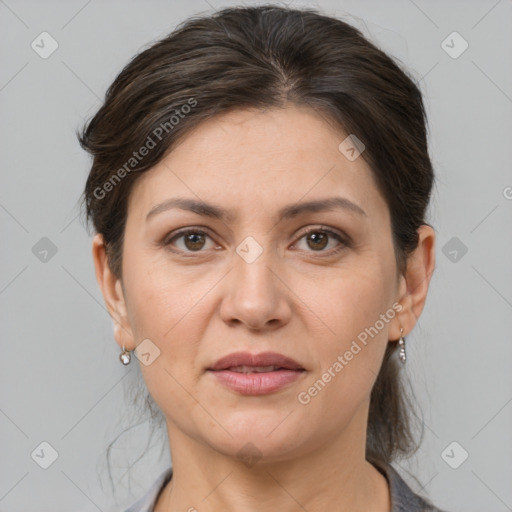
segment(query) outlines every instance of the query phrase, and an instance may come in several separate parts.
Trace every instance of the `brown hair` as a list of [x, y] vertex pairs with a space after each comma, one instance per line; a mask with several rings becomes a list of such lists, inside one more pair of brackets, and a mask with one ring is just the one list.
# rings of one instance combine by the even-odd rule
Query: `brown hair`
[[[341, 20], [323, 15], [314, 9], [293, 9], [272, 5], [254, 7], [227, 8], [212, 15], [191, 17], [169, 35], [138, 54], [128, 63], [108, 89], [104, 104], [79, 135], [80, 143], [94, 158], [84, 191], [87, 218], [93, 222], [96, 231], [103, 234], [112, 271], [121, 278], [123, 236], [130, 190], [142, 172], [153, 167], [195, 126], [217, 114], [240, 108], [280, 108], [289, 103], [308, 106], [348, 134], [354, 134], [366, 145], [362, 156], [370, 167], [377, 185], [389, 207], [398, 272], [404, 273], [408, 256], [418, 243], [418, 227], [424, 223], [434, 178], [427, 146], [427, 120], [420, 89], [394, 60], [366, 39], [359, 30]], [[402, 384], [394, 353], [397, 343], [389, 343], [371, 397], [367, 435], [367, 458], [388, 462], [400, 456], [410, 455], [415, 449], [408, 410], [410, 403]]]

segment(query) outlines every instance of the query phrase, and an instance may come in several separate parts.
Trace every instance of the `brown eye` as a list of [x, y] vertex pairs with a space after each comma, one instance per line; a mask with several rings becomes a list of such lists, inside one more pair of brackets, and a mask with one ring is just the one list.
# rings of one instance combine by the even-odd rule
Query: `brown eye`
[[329, 236], [322, 232], [313, 232], [307, 235], [307, 239], [309, 247], [316, 250], [318, 249], [323, 250], [327, 245]]
[[[202, 250], [206, 245], [206, 241], [211, 238], [208, 234], [200, 230], [191, 229], [182, 231], [175, 234], [170, 238], [163, 242], [163, 246], [174, 246], [176, 250], [176, 252], [181, 252], [185, 253], [189, 252], [202, 252]], [[176, 243], [180, 241], [182, 243]]]
[[[306, 252], [315, 252], [324, 253], [327, 255], [335, 254], [340, 251], [349, 246], [349, 241], [344, 239], [341, 235], [334, 231], [326, 228], [318, 228], [314, 229], [311, 229], [303, 234], [299, 241], [306, 240]], [[331, 239], [336, 239], [339, 243], [330, 250], [323, 250], [328, 246]]]
[[204, 234], [192, 232], [184, 235], [184, 243], [187, 248], [194, 251], [200, 249], [204, 246], [205, 240]]

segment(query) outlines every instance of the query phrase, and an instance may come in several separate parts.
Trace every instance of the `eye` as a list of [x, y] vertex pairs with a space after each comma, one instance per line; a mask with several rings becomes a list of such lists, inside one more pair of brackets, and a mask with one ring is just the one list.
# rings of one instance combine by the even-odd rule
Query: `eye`
[[[337, 253], [349, 245], [349, 241], [336, 232], [326, 227], [319, 228], [314, 228], [309, 230], [302, 234], [300, 240], [305, 239], [307, 246], [315, 252], [321, 252], [331, 254], [335, 254]], [[331, 250], [323, 251], [329, 245], [329, 238], [334, 238], [340, 243]]]
[[[195, 253], [204, 252], [203, 249], [208, 249], [207, 244], [208, 238], [214, 247], [218, 247], [207, 232], [201, 229], [192, 228], [188, 228], [174, 233], [170, 236], [163, 240], [162, 245], [170, 248], [173, 252], [184, 253]], [[314, 228], [304, 232], [299, 240], [305, 239], [308, 248], [315, 252], [325, 253], [332, 255], [337, 253], [350, 245], [350, 241], [331, 229], [322, 226], [321, 228]], [[340, 242], [332, 250], [323, 250], [328, 246], [330, 237]], [[175, 249], [171, 248], [172, 245]]]
[[182, 245], [180, 248], [178, 243], [178, 248], [177, 252], [200, 252], [206, 246], [206, 239], [209, 239], [213, 241], [209, 235], [204, 231], [197, 229], [188, 228], [188, 229], [177, 232], [172, 237], [168, 238], [163, 241], [163, 246], [170, 246], [175, 244], [175, 241], [182, 239]]

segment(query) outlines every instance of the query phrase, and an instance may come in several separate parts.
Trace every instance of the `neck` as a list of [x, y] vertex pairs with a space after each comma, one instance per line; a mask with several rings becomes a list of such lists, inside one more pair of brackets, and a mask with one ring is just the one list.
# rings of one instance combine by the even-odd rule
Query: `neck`
[[226, 456], [194, 441], [178, 429], [168, 426], [173, 465], [173, 477], [162, 492], [154, 509], [155, 512], [176, 512], [185, 510], [207, 512], [232, 512], [242, 510], [249, 512], [261, 512], [271, 510], [279, 510], [283, 512], [295, 512], [299, 509], [315, 512], [330, 510], [357, 512], [371, 510], [377, 512], [390, 512], [391, 508], [387, 479], [371, 464], [364, 457], [364, 443], [343, 444], [341, 439], [337, 442], [329, 442], [292, 459], [269, 461], [260, 460], [251, 467], [232, 457]]

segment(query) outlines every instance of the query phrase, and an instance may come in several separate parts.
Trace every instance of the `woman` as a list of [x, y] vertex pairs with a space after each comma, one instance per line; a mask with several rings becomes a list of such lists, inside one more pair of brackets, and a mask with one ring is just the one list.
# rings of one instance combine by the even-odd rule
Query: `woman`
[[94, 156], [84, 195], [87, 213], [95, 228], [93, 254], [97, 279], [113, 321], [122, 363], [129, 364], [132, 352], [137, 356], [148, 391], [164, 415], [173, 465], [129, 511], [313, 511], [338, 510], [375, 512], [438, 510], [408, 487], [389, 463], [415, 450], [399, 368], [406, 360], [405, 337], [412, 331], [424, 307], [435, 260], [435, 232], [424, 220], [434, 178], [426, 141], [426, 119], [420, 90], [393, 60], [346, 23], [313, 11], [268, 6], [225, 9], [209, 17], [195, 17], [133, 59], [121, 72], [107, 92], [105, 103], [79, 136], [82, 146]]

